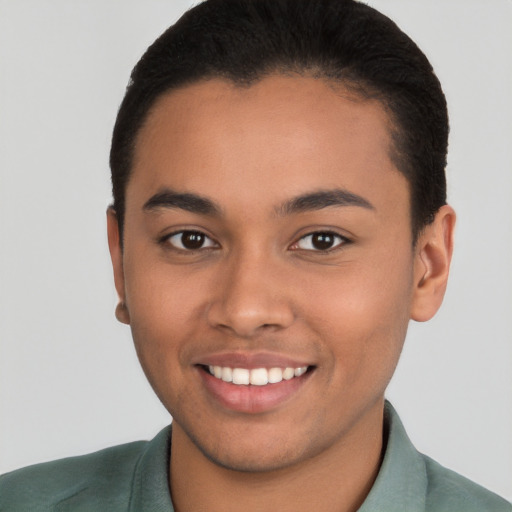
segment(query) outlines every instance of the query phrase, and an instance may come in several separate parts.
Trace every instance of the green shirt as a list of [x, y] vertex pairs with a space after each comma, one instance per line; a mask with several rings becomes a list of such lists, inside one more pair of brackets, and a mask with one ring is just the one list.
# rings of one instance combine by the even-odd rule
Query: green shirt
[[[109, 448], [89, 455], [74, 457], [28, 467], [0, 476], [0, 512], [7, 512], [86, 512], [174, 512], [168, 484], [170, 444], [170, 427], [166, 427], [150, 443], [141, 441]], [[359, 512], [480, 512], [485, 511], [512, 512], [512, 506], [503, 499], [419, 453], [411, 443], [397, 414], [390, 404], [386, 402], [385, 417], [385, 455], [377, 479]]]

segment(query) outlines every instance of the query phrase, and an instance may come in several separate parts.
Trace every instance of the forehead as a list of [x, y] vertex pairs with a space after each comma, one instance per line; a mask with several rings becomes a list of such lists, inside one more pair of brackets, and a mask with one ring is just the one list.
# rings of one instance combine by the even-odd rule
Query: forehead
[[369, 196], [383, 190], [383, 183], [390, 180], [405, 182], [391, 161], [391, 123], [385, 110], [377, 100], [364, 100], [339, 87], [333, 87], [323, 80], [307, 77], [271, 76], [245, 88], [220, 79], [201, 82], [167, 93], [155, 103], [138, 135], [134, 157], [133, 173], [127, 191], [127, 203], [134, 190], [146, 189], [148, 193], [161, 186], [222, 196], [226, 186], [240, 198], [247, 200], [258, 191], [267, 197], [297, 195], [312, 189], [344, 187], [356, 193], [363, 191]]

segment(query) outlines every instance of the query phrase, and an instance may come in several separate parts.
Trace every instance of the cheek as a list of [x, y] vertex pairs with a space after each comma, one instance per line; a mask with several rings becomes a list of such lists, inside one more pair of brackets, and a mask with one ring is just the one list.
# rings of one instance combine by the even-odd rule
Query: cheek
[[127, 301], [133, 325], [137, 325], [156, 335], [160, 334], [167, 335], [170, 330], [174, 330], [178, 333], [185, 328], [193, 328], [195, 322], [192, 320], [200, 314], [200, 305], [201, 293], [204, 297], [204, 281], [192, 271], [184, 272], [183, 268], [171, 266], [155, 258], [132, 258], [125, 261], [125, 277]]
[[[310, 310], [308, 317], [313, 328], [324, 340], [328, 340], [326, 349], [331, 352], [331, 361], [340, 371], [333, 373], [353, 382], [358, 381], [364, 375], [367, 382], [387, 382], [394, 370], [400, 354], [408, 325], [412, 282], [412, 267], [409, 273], [410, 262], [406, 261], [392, 265], [387, 265], [380, 260], [380, 265], [354, 265], [349, 269], [344, 269], [324, 282], [319, 281], [312, 283], [310, 292], [305, 299], [304, 309], [314, 304], [314, 310]], [[312, 296], [319, 297], [313, 303], [307, 299]]]
[[132, 260], [127, 261], [125, 265], [126, 299], [130, 315], [130, 324], [137, 354], [147, 376], [154, 388], [158, 387], [158, 382], [169, 379], [178, 380], [181, 376], [185, 366], [184, 355], [189, 341], [196, 338], [204, 310], [200, 299], [204, 292], [204, 287], [198, 279], [173, 270], [170, 266], [154, 261]]

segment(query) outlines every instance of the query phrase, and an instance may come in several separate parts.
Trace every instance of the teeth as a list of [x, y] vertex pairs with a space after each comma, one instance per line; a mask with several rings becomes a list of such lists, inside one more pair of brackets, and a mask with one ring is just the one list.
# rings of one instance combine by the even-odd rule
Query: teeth
[[228, 382], [232, 382], [233, 378], [233, 373], [231, 368], [227, 367], [223, 367], [222, 370], [221, 377], [223, 381]]
[[301, 376], [302, 375], [307, 371], [307, 367], [299, 367], [294, 369], [294, 376], [297, 377]]
[[260, 369], [255, 369], [251, 370], [250, 375], [250, 384], [254, 385], [261, 386], [268, 384], [268, 371], [264, 368], [258, 368]]
[[281, 368], [272, 368], [268, 370], [268, 382], [271, 383], [278, 383], [282, 381], [283, 377], [283, 372]]
[[295, 377], [299, 377], [307, 371], [308, 367], [306, 366], [295, 368], [290, 367], [282, 368], [275, 367], [270, 369], [262, 368], [253, 369], [235, 368], [216, 366], [208, 366], [210, 374], [226, 382], [231, 382], [236, 385], [248, 385], [263, 386], [269, 384], [279, 383], [283, 380], [289, 380]]
[[238, 368], [234, 368], [232, 371], [233, 383], [239, 385], [248, 385], [250, 382], [250, 370], [246, 369]]
[[295, 374], [295, 370], [292, 368], [291, 368], [288, 367], [284, 369], [283, 374], [283, 379], [285, 380], [289, 380], [293, 378]]

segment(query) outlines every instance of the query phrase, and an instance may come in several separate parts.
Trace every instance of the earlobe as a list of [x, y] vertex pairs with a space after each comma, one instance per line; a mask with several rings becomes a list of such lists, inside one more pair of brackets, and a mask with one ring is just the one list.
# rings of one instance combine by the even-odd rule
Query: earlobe
[[122, 251], [118, 219], [115, 211], [111, 206], [107, 210], [107, 225], [108, 243], [113, 269], [115, 286], [119, 297], [119, 303], [116, 308], [115, 313], [116, 318], [122, 323], [129, 324], [130, 320], [129, 312], [126, 304], [124, 280], [123, 261], [123, 255]]
[[411, 319], [418, 321], [426, 321], [433, 317], [441, 305], [446, 289], [453, 249], [453, 240], [455, 220], [455, 212], [450, 206], [445, 205], [439, 209], [433, 222], [427, 226], [420, 235], [416, 245], [414, 271], [414, 292], [411, 309]]
[[119, 322], [130, 325], [130, 318], [127, 306], [126, 305], [121, 299], [117, 306], [116, 305], [115, 314], [116, 318]]

